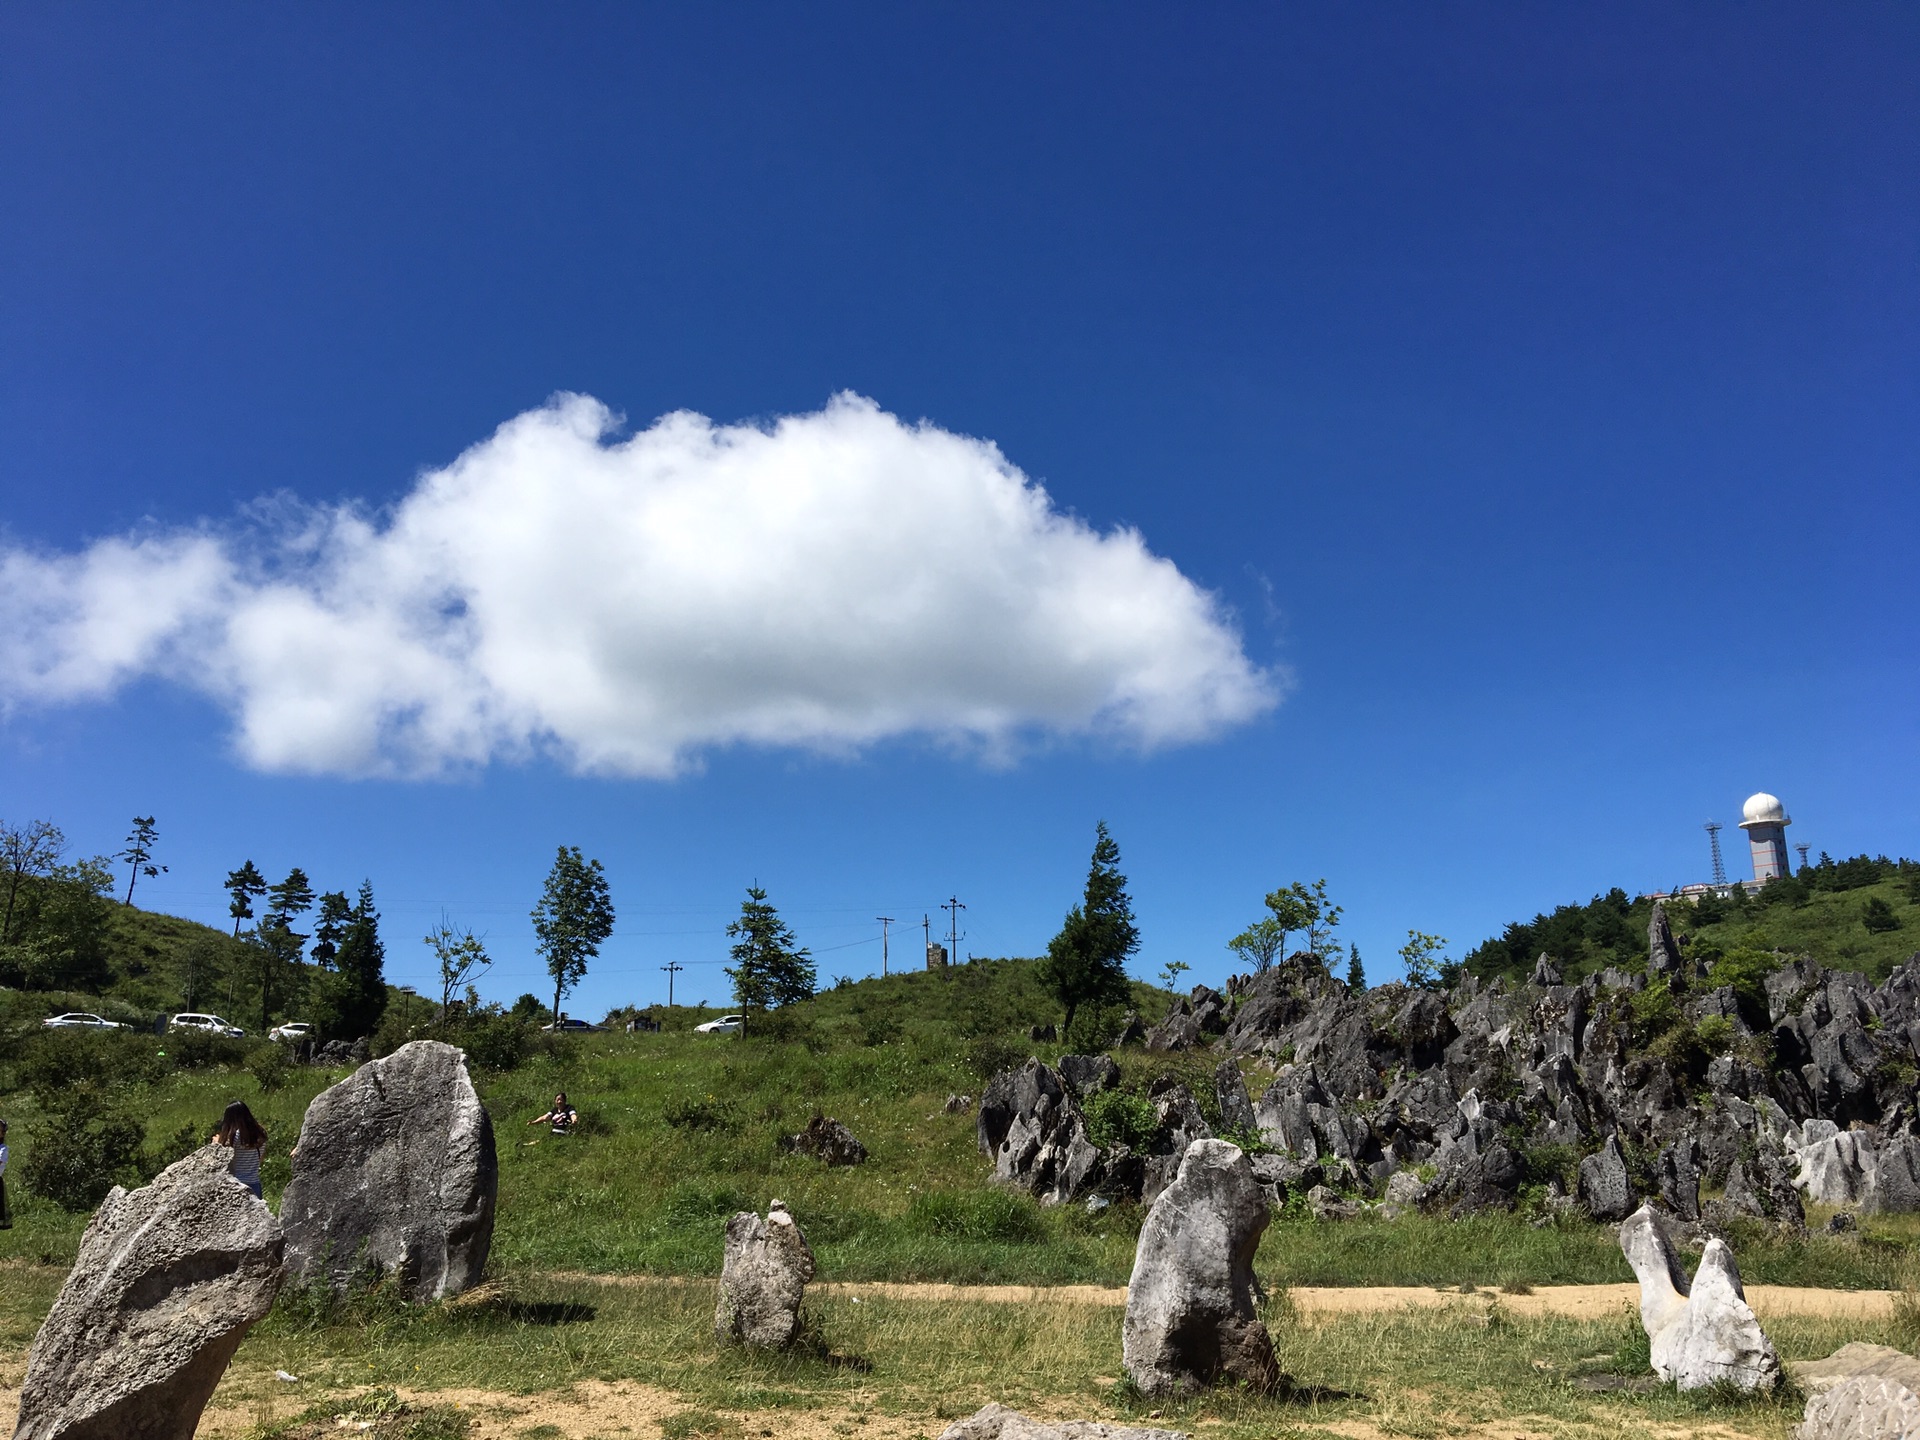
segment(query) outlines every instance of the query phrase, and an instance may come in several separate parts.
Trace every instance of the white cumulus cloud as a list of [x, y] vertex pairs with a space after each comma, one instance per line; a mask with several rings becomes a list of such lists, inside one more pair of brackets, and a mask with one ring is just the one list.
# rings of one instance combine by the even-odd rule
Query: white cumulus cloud
[[684, 771], [712, 747], [744, 744], [847, 753], [892, 737], [917, 736], [1003, 758], [1037, 737], [1092, 734], [1144, 750], [1206, 739], [1277, 704], [1285, 677], [1251, 662], [1223, 606], [1126, 528], [1101, 533], [1061, 511], [990, 443], [896, 418], [855, 395], [767, 425], [721, 425], [681, 412], [621, 440], [616, 416], [588, 396], [560, 395], [429, 474], [388, 514], [278, 503], [245, 524], [110, 537], [71, 555], [0, 548], [0, 678], [9, 706], [103, 698], [134, 678], [160, 677], [201, 690], [233, 714], [241, 756], [259, 769], [307, 773], [428, 775], [547, 752], [579, 772], [661, 777]]

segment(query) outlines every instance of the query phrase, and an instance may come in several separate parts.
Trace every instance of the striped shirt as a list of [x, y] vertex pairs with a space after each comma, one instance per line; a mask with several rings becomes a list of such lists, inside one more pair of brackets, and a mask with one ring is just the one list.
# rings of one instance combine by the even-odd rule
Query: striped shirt
[[234, 1143], [230, 1163], [230, 1175], [251, 1188], [257, 1189], [260, 1185], [260, 1174], [262, 1155], [262, 1147], [247, 1148]]

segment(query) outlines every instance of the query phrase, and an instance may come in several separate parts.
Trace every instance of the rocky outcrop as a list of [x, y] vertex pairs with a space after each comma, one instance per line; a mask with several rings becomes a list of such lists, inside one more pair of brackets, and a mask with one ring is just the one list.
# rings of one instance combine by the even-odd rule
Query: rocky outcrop
[[1266, 1201], [1242, 1150], [1228, 1142], [1203, 1138], [1188, 1148], [1174, 1183], [1156, 1200], [1141, 1230], [1123, 1324], [1123, 1360], [1136, 1385], [1147, 1395], [1184, 1393], [1225, 1380], [1239, 1382], [1260, 1393], [1272, 1390], [1281, 1378], [1268, 1332], [1257, 1316], [1253, 1256], [1270, 1218]]
[[1904, 1213], [1920, 1210], [1920, 1138], [1908, 1131], [1893, 1137], [1879, 1155], [1868, 1183], [1862, 1207], [1867, 1213]]
[[491, 1121], [471, 1081], [462, 1051], [438, 1041], [415, 1041], [362, 1068], [316, 1097], [305, 1114], [281, 1211], [290, 1270], [341, 1288], [366, 1269], [390, 1274], [408, 1299], [429, 1300], [459, 1293], [480, 1281], [486, 1265], [495, 1218], [498, 1165]]
[[723, 1344], [734, 1343], [767, 1350], [785, 1349], [793, 1344], [802, 1331], [801, 1309], [805, 1286], [815, 1277], [815, 1259], [800, 1228], [781, 1200], [775, 1199], [764, 1219], [750, 1211], [736, 1213], [726, 1224], [723, 1268], [714, 1323], [715, 1337]]
[[1773, 1388], [1782, 1374], [1778, 1357], [1748, 1306], [1731, 1251], [1720, 1239], [1709, 1239], [1690, 1285], [1658, 1214], [1644, 1205], [1621, 1226], [1620, 1244], [1641, 1285], [1641, 1320], [1651, 1343], [1652, 1366], [1657, 1376], [1685, 1391], [1725, 1383], [1747, 1392]]
[[1833, 1205], [1855, 1205], [1863, 1201], [1870, 1187], [1877, 1158], [1868, 1135], [1841, 1129], [1831, 1120], [1809, 1119], [1801, 1128], [1795, 1154], [1799, 1169], [1794, 1182], [1812, 1202]]
[[1117, 1087], [1121, 1081], [1121, 1073], [1117, 1064], [1107, 1055], [1065, 1055], [1059, 1059], [1058, 1074], [1076, 1099], [1083, 1100], [1100, 1091]]
[[228, 1174], [229, 1152], [209, 1146], [170, 1166], [149, 1185], [131, 1193], [116, 1186], [103, 1201], [81, 1240], [76, 1260], [32, 1347], [21, 1394], [16, 1440], [190, 1440], [208, 1400], [249, 1327], [268, 1313], [282, 1278], [283, 1233], [271, 1212]]
[[1174, 1083], [1152, 1092], [1155, 1108], [1156, 1132], [1146, 1154], [1140, 1200], [1149, 1206], [1173, 1183], [1186, 1153], [1194, 1142], [1212, 1137], [1212, 1133], [1195, 1098], [1184, 1084]]
[[977, 1142], [982, 1153], [993, 1159], [995, 1179], [1028, 1191], [1045, 1204], [1068, 1203], [1093, 1189], [1102, 1175], [1102, 1155], [1087, 1137], [1084, 1117], [1058, 1073], [1034, 1057], [1020, 1068], [1001, 1073], [988, 1084], [980, 1103], [976, 1125]]
[[1617, 1135], [1610, 1136], [1600, 1151], [1582, 1160], [1578, 1168], [1577, 1200], [1593, 1219], [1605, 1222], [1623, 1221], [1634, 1212], [1636, 1198], [1631, 1173]]
[[993, 1402], [941, 1432], [937, 1440], [1190, 1440], [1186, 1433], [1154, 1428], [1110, 1425], [1091, 1421], [1041, 1422]]
[[781, 1141], [781, 1147], [791, 1153], [805, 1154], [831, 1167], [853, 1166], [864, 1163], [869, 1156], [866, 1147], [843, 1123], [831, 1117], [815, 1114], [802, 1131]]
[[1652, 976], [1676, 976], [1681, 972], [1682, 962], [1679, 947], [1675, 940], [1663, 902], [1655, 900], [1651, 914], [1648, 933], [1648, 973]]

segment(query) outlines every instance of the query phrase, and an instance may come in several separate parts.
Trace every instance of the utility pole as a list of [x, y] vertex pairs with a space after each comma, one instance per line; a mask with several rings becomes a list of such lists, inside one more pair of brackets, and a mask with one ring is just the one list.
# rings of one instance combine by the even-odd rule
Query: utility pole
[[958, 951], [957, 947], [958, 937], [957, 921], [959, 912], [967, 907], [957, 899], [957, 895], [950, 897], [950, 902], [944, 902], [941, 907], [950, 911], [950, 964], [958, 964]]
[[894, 917], [880, 916], [876, 919], [883, 925], [883, 966], [882, 973], [884, 978], [888, 973], [888, 926], [894, 922]]
[[683, 966], [677, 961], [658, 967], [668, 974], [669, 990], [667, 1002], [670, 1010], [673, 1006], [673, 993], [674, 975], [683, 970]]

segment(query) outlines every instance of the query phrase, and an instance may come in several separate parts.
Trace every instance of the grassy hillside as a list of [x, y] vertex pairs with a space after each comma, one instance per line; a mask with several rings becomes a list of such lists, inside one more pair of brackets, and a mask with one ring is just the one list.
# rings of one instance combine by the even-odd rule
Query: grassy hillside
[[[1034, 1051], [1053, 1060], [1063, 1047], [1027, 1041], [1027, 1026], [1053, 1017], [1027, 961], [985, 961], [944, 971], [862, 980], [778, 1013], [772, 1034], [710, 1038], [690, 1031], [707, 1012], [676, 1009], [664, 1034], [572, 1036], [514, 1069], [476, 1073], [499, 1139], [502, 1178], [494, 1263], [506, 1273], [570, 1271], [708, 1275], [718, 1269], [723, 1218], [778, 1196], [794, 1207], [831, 1278], [1124, 1284], [1142, 1214], [1125, 1203], [1093, 1215], [1081, 1206], [1048, 1209], [989, 1184], [971, 1118], [941, 1113], [949, 1092], [979, 1094], [985, 1078]], [[1459, 1222], [1422, 1218], [1319, 1224], [1289, 1210], [1270, 1227], [1258, 1264], [1273, 1283], [1531, 1284], [1630, 1279], [1609, 1230], [1575, 1221], [1537, 1227], [1526, 1215]], [[163, 1036], [67, 1034], [69, 1047], [104, 1040], [127, 1051], [116, 1084], [139, 1116], [154, 1155], [206, 1131], [231, 1097], [252, 1103], [273, 1135], [265, 1178], [270, 1202], [288, 1180], [287, 1156], [308, 1100], [345, 1070], [252, 1071], [246, 1059], [178, 1068]], [[1741, 1266], [1751, 1281], [1879, 1286], [1901, 1281], [1916, 1225], [1910, 1220], [1871, 1221], [1863, 1238], [1742, 1239]], [[16, 1230], [0, 1233], [0, 1259], [69, 1260], [85, 1220], [23, 1190], [17, 1179], [34, 1152], [40, 1097], [22, 1087], [46, 1036], [30, 1033], [0, 1065], [0, 1115], [14, 1121]], [[870, 1147], [867, 1165], [833, 1170], [778, 1145], [818, 1111], [839, 1117]], [[1210, 1111], [1213, 1055], [1151, 1056], [1135, 1048], [1117, 1053], [1128, 1088], [1142, 1093], [1158, 1075], [1179, 1074]], [[563, 1087], [584, 1115], [580, 1133], [559, 1138], [525, 1124]], [[1163, 1010], [1167, 996], [1138, 986], [1142, 1010]], [[1258, 1069], [1247, 1077], [1257, 1092], [1268, 1076]]]

